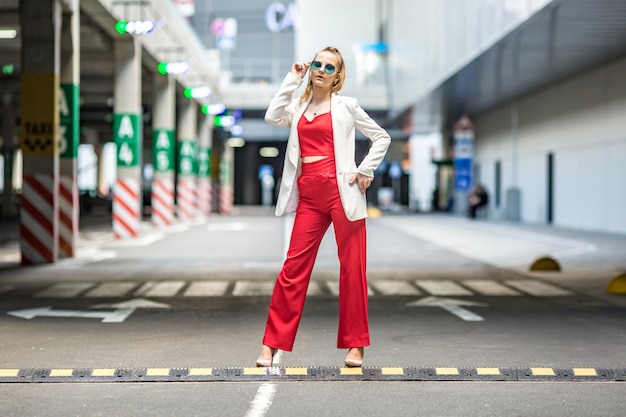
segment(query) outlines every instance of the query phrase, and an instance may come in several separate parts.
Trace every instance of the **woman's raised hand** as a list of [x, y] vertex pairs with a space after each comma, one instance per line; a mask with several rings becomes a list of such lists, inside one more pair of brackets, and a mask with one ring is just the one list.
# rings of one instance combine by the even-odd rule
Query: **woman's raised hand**
[[310, 61], [308, 62], [298, 62], [294, 63], [291, 69], [291, 72], [298, 76], [300, 78], [304, 78], [308, 69], [310, 66], [311, 62]]

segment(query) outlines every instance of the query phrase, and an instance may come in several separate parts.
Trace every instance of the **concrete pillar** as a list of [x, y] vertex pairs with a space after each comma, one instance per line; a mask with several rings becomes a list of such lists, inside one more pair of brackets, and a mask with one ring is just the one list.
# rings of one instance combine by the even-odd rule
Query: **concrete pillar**
[[117, 146], [117, 178], [113, 193], [113, 234], [118, 239], [138, 237], [142, 202], [141, 186], [142, 112], [141, 89], [141, 47], [136, 37], [126, 36], [114, 42], [114, 57], [116, 69], [114, 91], [114, 109], [113, 132], [114, 140]]
[[151, 208], [152, 224], [156, 226], [167, 226], [172, 224], [174, 219], [174, 186], [175, 174], [174, 170], [175, 164], [175, 128], [176, 102], [175, 91], [176, 85], [174, 77], [155, 75], [153, 86], [154, 90], [153, 117], [152, 129], [154, 177], [152, 183], [152, 199]]
[[195, 218], [196, 214], [197, 203], [196, 198], [197, 194], [196, 173], [197, 135], [197, 117], [198, 107], [196, 101], [190, 100], [181, 109], [179, 117], [178, 130], [178, 170], [177, 193], [177, 213], [180, 220], [189, 220]]
[[18, 144], [14, 142], [15, 119], [14, 101], [12, 92], [6, 91], [2, 97], [2, 121], [3, 121], [1, 134], [2, 138], [2, 147], [1, 151], [4, 159], [4, 178], [2, 204], [0, 208], [0, 217], [5, 218], [12, 218], [17, 214], [14, 202], [13, 189], [13, 166], [16, 154]]
[[58, 260], [58, 201], [59, 155], [58, 149], [59, 133], [59, 88], [61, 5], [55, 0], [31, 0], [20, 2], [19, 10], [22, 41], [21, 80], [21, 112], [20, 145], [23, 156], [23, 187], [20, 214], [20, 235], [21, 261], [23, 265], [53, 263]]
[[79, 220], [79, 201], [77, 183], [77, 154], [80, 137], [79, 124], [80, 37], [80, 21], [79, 0], [71, 0], [68, 11], [63, 16], [63, 22], [61, 36], [61, 44], [60, 105], [60, 115], [59, 154], [60, 158], [59, 197], [59, 258], [75, 257], [78, 236]]
[[211, 167], [211, 159], [213, 135], [214, 116], [207, 115], [201, 119], [199, 134], [198, 161], [198, 168], [197, 172], [198, 178], [198, 210], [203, 215], [210, 215], [212, 206], [212, 190]]

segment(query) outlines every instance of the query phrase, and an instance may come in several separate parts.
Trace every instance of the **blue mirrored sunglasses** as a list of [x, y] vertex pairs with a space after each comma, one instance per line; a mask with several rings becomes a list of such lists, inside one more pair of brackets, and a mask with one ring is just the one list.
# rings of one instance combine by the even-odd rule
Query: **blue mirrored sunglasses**
[[[329, 75], [333, 74], [336, 70], [336, 67], [330, 64], [327, 64], [323, 66], [324, 72]], [[323, 64], [319, 61], [316, 60], [311, 63], [310, 68], [312, 70], [317, 71], [321, 69]]]

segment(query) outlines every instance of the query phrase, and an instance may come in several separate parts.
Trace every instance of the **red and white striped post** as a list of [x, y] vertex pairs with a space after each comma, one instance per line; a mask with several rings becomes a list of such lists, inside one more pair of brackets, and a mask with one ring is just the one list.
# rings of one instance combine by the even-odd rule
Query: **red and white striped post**
[[177, 214], [179, 219], [185, 221], [195, 218], [196, 212], [196, 183], [194, 179], [188, 176], [183, 177], [179, 177], [177, 184]]
[[[65, 175], [61, 174], [58, 187], [59, 203], [58, 217], [59, 221], [59, 257], [63, 258], [75, 256], [78, 237], [79, 221], [79, 202], [76, 176]], [[73, 162], [77, 161], [74, 157]]]
[[114, 237], [118, 239], [133, 238], [137, 237], [139, 233], [141, 209], [141, 204], [140, 183], [138, 179], [132, 178], [118, 178], [114, 186], [113, 203], [113, 231]]
[[58, 182], [52, 174], [25, 174], [24, 177], [21, 201], [20, 224], [21, 264], [26, 265], [32, 265], [46, 263], [55, 263], [58, 259], [58, 226], [57, 219], [58, 203], [57, 194]]
[[174, 201], [174, 173], [175, 161], [174, 157], [175, 141], [175, 90], [176, 84], [173, 76], [155, 76], [154, 82], [153, 135], [152, 150], [153, 156], [154, 176], [152, 184], [152, 195], [151, 208], [152, 224], [156, 227], [165, 227], [171, 225], [174, 221], [175, 206]]
[[169, 179], [154, 179], [152, 185], [152, 224], [157, 227], [173, 225], [174, 217], [174, 187], [173, 180]]
[[220, 190], [219, 194], [220, 198], [219, 204], [221, 213], [226, 214], [230, 214], [232, 211], [234, 200], [234, 149], [226, 143], [220, 162]]

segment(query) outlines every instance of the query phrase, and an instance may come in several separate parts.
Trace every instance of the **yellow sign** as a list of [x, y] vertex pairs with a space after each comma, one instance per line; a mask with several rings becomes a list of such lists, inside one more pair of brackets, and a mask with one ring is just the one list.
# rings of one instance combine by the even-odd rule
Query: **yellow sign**
[[58, 154], [59, 130], [59, 75], [54, 73], [23, 73], [21, 79], [21, 114], [20, 147], [24, 156], [38, 155], [43, 156], [53, 156]]

